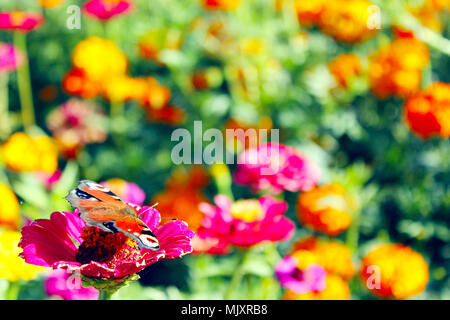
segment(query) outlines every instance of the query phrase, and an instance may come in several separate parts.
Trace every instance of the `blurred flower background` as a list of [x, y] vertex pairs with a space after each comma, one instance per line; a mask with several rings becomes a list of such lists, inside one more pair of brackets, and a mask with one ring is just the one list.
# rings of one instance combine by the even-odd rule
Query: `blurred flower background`
[[[88, 0], [1, 0], [0, 9], [0, 299], [450, 299], [450, 82], [449, 0]], [[121, 234], [103, 234], [87, 227], [64, 198], [83, 178], [99, 182], [133, 205], [160, 240], [162, 249], [150, 254]], [[175, 164], [171, 156], [175, 143], [171, 138], [175, 129], [184, 128], [194, 135], [194, 121], [201, 121], [203, 130], [279, 130], [279, 142], [255, 146], [255, 142], [238, 136], [223, 147], [234, 163]]]

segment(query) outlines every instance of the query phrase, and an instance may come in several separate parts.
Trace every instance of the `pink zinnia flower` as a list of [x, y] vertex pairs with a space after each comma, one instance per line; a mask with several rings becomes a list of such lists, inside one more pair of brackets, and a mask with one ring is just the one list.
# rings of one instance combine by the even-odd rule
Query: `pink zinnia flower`
[[61, 269], [53, 270], [50, 275], [46, 278], [44, 286], [46, 292], [49, 297], [59, 297], [65, 300], [97, 300], [99, 295], [98, 290], [92, 287], [83, 287], [82, 284], [81, 277], [78, 275], [69, 273], [68, 271]]
[[104, 141], [107, 137], [107, 118], [103, 111], [93, 103], [79, 99], [72, 98], [51, 112], [47, 118], [47, 125], [52, 132], [54, 138], [63, 154], [68, 158], [75, 158], [81, 148], [90, 143], [99, 143]]
[[13, 12], [0, 12], [0, 30], [16, 30], [24, 32], [30, 32], [44, 22], [44, 18], [41, 14], [29, 12], [15, 11]]
[[58, 136], [69, 136], [79, 144], [84, 145], [91, 143], [102, 142], [106, 139], [107, 135], [106, 130], [106, 116], [100, 107], [90, 102], [75, 98], [72, 98], [51, 112], [47, 118], [47, 125], [54, 134]]
[[265, 241], [272, 242], [284, 241], [290, 238], [293, 234], [295, 228], [294, 223], [283, 215], [287, 209], [287, 203], [283, 201], [278, 201], [270, 196], [264, 196], [259, 199], [252, 199], [240, 200], [233, 202], [227, 197], [222, 195], [217, 195], [214, 200], [216, 206], [205, 203], [200, 204], [200, 210], [205, 214], [201, 226], [198, 230], [197, 235], [202, 240], [202, 244], [209, 243], [207, 252], [214, 253], [225, 253], [230, 249], [230, 245], [247, 248]]
[[172, 259], [180, 257], [192, 251], [190, 241], [194, 234], [183, 221], [177, 220], [160, 226], [161, 219], [159, 212], [154, 208], [146, 206], [141, 208], [131, 204], [135, 208], [139, 216], [155, 234], [160, 244], [160, 250], [156, 251], [145, 249], [139, 249], [134, 240], [121, 233], [104, 232], [95, 227], [86, 227], [85, 223], [78, 215], [78, 209], [73, 212], [55, 212], [51, 214], [50, 219], [37, 219], [30, 225], [22, 228], [22, 237], [18, 247], [24, 248], [20, 256], [28, 263], [41, 266], [51, 267], [55, 269], [65, 269], [72, 273], [76, 272], [93, 279], [110, 280], [120, 281], [142, 270], [152, 264], [162, 259]]
[[126, 0], [90, 0], [84, 4], [83, 9], [85, 13], [94, 17], [100, 20], [108, 20], [117, 15], [122, 14], [128, 13], [134, 6], [133, 2]]
[[234, 175], [234, 180], [237, 184], [250, 186], [255, 193], [264, 190], [269, 190], [275, 193], [279, 193], [284, 190], [293, 192], [309, 190], [318, 182], [320, 175], [320, 168], [305, 156], [294, 149], [281, 144], [267, 143], [254, 148], [247, 149], [239, 156], [238, 161], [237, 169]]
[[15, 70], [22, 64], [24, 60], [24, 56], [22, 52], [17, 49], [12, 45], [7, 43], [0, 43], [0, 74], [7, 72], [11, 72]]
[[297, 267], [298, 262], [297, 259], [291, 256], [286, 256], [279, 262], [275, 268], [276, 275], [282, 287], [289, 289], [298, 294], [303, 294], [312, 291], [321, 291], [325, 289], [326, 285], [326, 272], [324, 268], [317, 264], [311, 264], [306, 269], [302, 270]]
[[106, 181], [99, 183], [109, 189], [123, 200], [123, 201], [133, 203], [140, 206], [143, 204], [146, 196], [145, 193], [137, 184], [125, 181], [125, 180], [117, 178], [113, 178]]

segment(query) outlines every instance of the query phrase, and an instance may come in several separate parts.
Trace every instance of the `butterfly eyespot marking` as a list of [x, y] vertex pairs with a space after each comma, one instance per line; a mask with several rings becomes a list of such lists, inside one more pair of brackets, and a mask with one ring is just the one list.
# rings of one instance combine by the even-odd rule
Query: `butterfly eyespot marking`
[[76, 189], [76, 196], [80, 198], [81, 199], [96, 201], [100, 201], [98, 199], [91, 195], [79, 189]]
[[104, 226], [108, 229], [115, 233], [120, 231], [115, 227], [114, 222], [104, 222], [103, 225]]

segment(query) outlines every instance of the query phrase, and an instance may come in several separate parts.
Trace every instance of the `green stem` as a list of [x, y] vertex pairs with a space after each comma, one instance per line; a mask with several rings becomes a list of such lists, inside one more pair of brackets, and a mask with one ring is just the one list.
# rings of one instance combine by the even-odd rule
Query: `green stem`
[[3, 164], [0, 164], [0, 182], [4, 184], [10, 188], [11, 188], [11, 183], [10, 185], [9, 179], [6, 173], [6, 170]]
[[229, 285], [224, 295], [224, 299], [227, 300], [231, 300], [234, 296], [235, 292], [237, 292], [238, 288], [241, 283], [242, 279], [245, 274], [245, 263], [248, 251], [249, 250], [242, 250], [244, 251], [239, 251], [240, 257], [240, 258], [234, 273], [233, 274]]
[[359, 219], [360, 211], [361, 210], [357, 209], [353, 211], [352, 218], [352, 222], [346, 234], [346, 243], [347, 247], [351, 249], [353, 251], [357, 250], [358, 246], [359, 236]]
[[121, 101], [117, 102], [110, 102], [111, 127], [111, 131], [112, 137], [117, 146], [122, 146], [123, 144], [122, 134], [126, 131], [124, 124], [125, 124], [124, 113], [124, 102]]
[[112, 119], [116, 119], [122, 117], [124, 112], [124, 103], [121, 101], [117, 101], [115, 102], [111, 102], [111, 111], [110, 109]]
[[234, 199], [231, 186], [232, 186], [232, 179], [231, 174], [227, 165], [225, 164], [212, 164], [210, 171], [216, 186], [219, 194], [225, 195], [233, 201]]
[[26, 34], [19, 32], [14, 32], [14, 44], [18, 49], [22, 51], [25, 56], [23, 64], [18, 68], [17, 73], [19, 96], [21, 105], [22, 117], [23, 125], [27, 131], [35, 125], [35, 118], [31, 85], [30, 73], [29, 68], [29, 61], [27, 52], [26, 39]]
[[7, 290], [6, 296], [6, 300], [17, 300], [19, 296], [20, 288], [20, 284], [16, 281], [14, 281], [9, 283], [9, 286]]
[[110, 292], [106, 290], [99, 290], [99, 295], [98, 300], [111, 300], [111, 298], [113, 294], [113, 293]]
[[412, 30], [417, 37], [422, 41], [426, 43], [430, 46], [443, 53], [450, 56], [450, 40], [443, 37], [439, 34], [435, 32], [430, 29], [423, 26], [418, 19], [413, 16], [413, 15], [408, 13], [404, 13], [395, 19], [395, 23], [407, 29]]
[[0, 75], [0, 138], [4, 138], [8, 137], [11, 131], [9, 114], [8, 91], [8, 75], [6, 72]]

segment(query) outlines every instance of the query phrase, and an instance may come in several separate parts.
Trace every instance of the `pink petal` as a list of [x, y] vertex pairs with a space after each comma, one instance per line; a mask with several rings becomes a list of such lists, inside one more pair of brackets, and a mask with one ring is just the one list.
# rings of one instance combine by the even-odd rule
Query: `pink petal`
[[160, 225], [161, 221], [161, 217], [159, 211], [152, 207], [148, 206], [143, 206], [138, 212], [139, 217], [141, 218], [143, 222], [147, 224], [148, 227], [152, 230], [154, 230]]
[[75, 260], [77, 249], [71, 237], [78, 242], [82, 224], [75, 220], [72, 213], [66, 212], [54, 212], [49, 219], [39, 219], [33, 222], [30, 226], [26, 226], [22, 228], [22, 236], [19, 245], [24, 250], [20, 255], [26, 262], [37, 265], [44, 266], [49, 266], [60, 260]]

